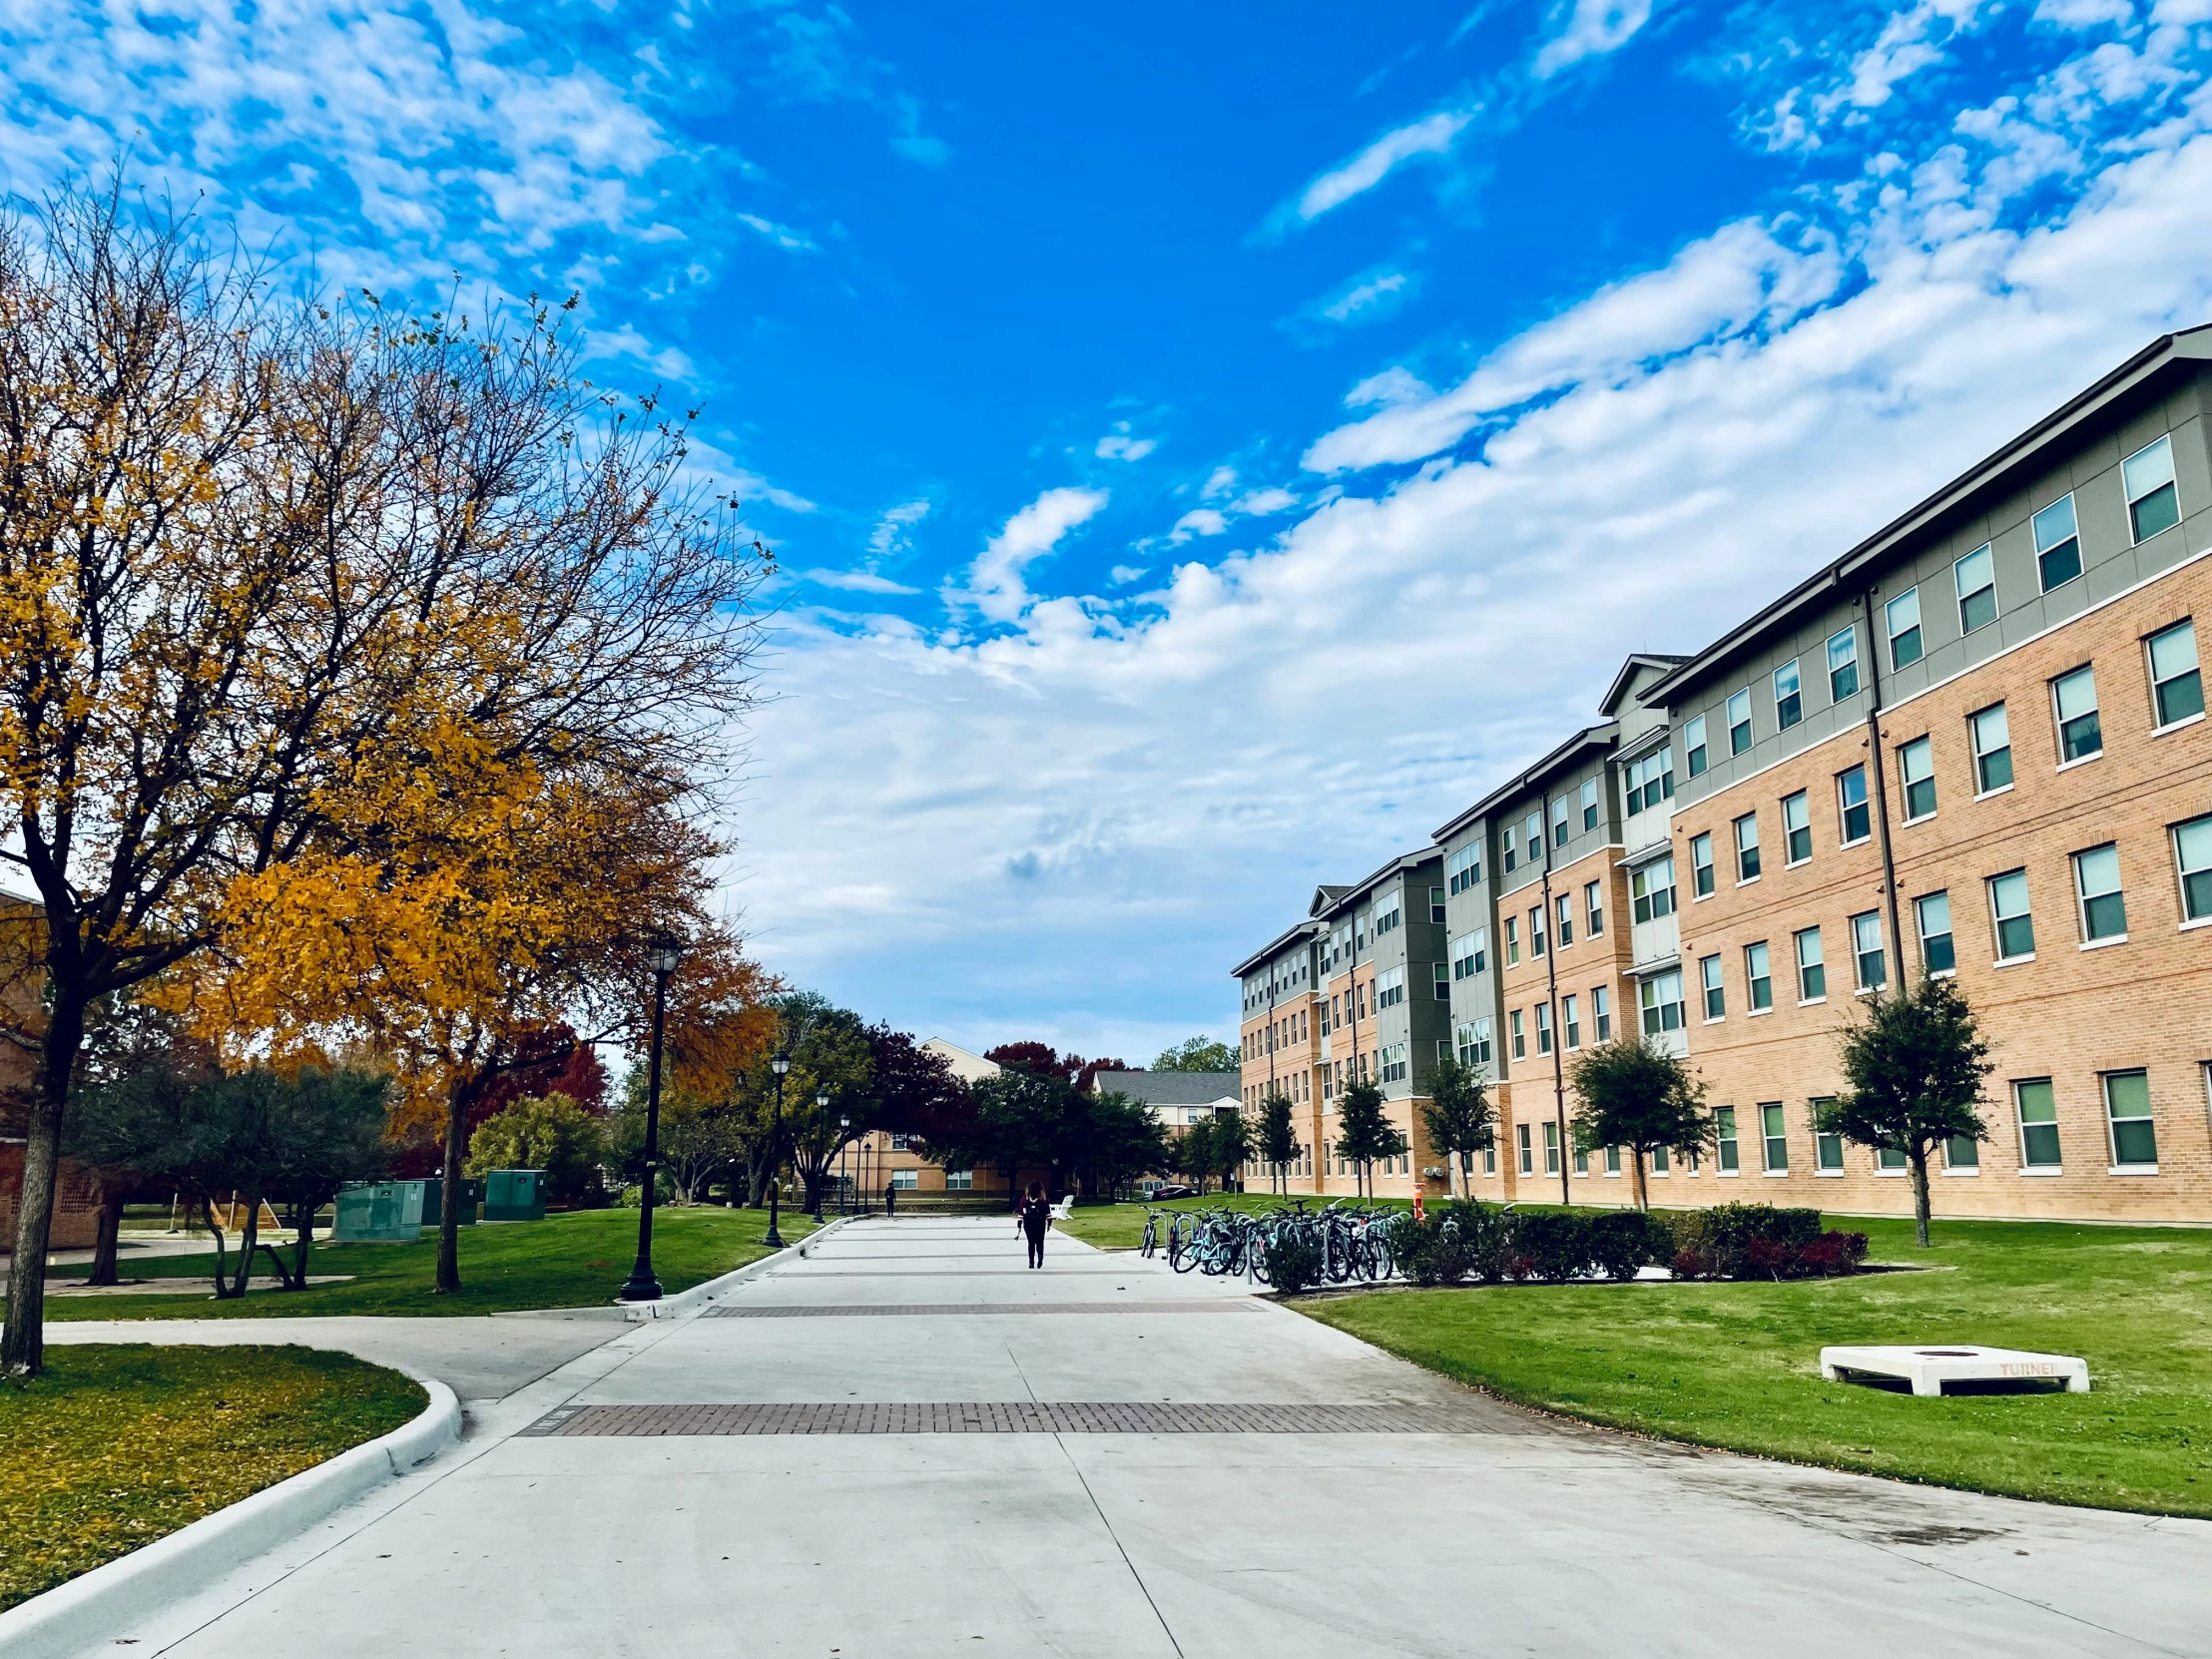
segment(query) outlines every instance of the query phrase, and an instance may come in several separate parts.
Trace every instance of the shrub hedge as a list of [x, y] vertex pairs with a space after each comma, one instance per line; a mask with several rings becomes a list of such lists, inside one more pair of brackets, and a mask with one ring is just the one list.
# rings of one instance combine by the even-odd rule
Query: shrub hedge
[[1518, 1210], [1474, 1200], [1455, 1200], [1418, 1219], [1406, 1215], [1392, 1228], [1392, 1252], [1408, 1282], [1417, 1286], [1457, 1284], [1471, 1275], [1488, 1283], [1563, 1282], [1580, 1279], [1630, 1280], [1646, 1264], [1665, 1266], [1682, 1279], [1783, 1279], [1836, 1276], [1855, 1272], [1868, 1253], [1865, 1234], [1822, 1230], [1819, 1211], [1736, 1203], [1667, 1216], [1632, 1211]]

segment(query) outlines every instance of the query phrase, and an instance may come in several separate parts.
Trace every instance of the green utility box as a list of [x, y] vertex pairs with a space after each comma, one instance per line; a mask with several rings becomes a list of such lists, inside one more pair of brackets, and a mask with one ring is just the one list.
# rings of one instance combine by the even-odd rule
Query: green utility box
[[[429, 1178], [417, 1183], [408, 1183], [420, 1188], [418, 1223], [419, 1227], [434, 1228], [441, 1224], [442, 1178]], [[482, 1196], [481, 1182], [464, 1179], [459, 1187], [458, 1222], [464, 1226], [474, 1226], [478, 1220], [477, 1208]]]
[[485, 1183], [483, 1219], [488, 1222], [544, 1220], [546, 1210], [544, 1172], [537, 1170], [489, 1171]]
[[414, 1193], [415, 1217], [408, 1216], [407, 1187], [419, 1188], [419, 1183], [381, 1182], [351, 1184], [337, 1193], [331, 1241], [335, 1243], [413, 1243], [419, 1235], [419, 1192]]

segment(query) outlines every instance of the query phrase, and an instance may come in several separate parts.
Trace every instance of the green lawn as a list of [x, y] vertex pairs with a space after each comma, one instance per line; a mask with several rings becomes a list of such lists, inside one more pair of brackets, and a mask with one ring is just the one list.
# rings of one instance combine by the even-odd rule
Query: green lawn
[[[1520, 1402], [1656, 1436], [1944, 1485], [2095, 1506], [2212, 1517], [2212, 1231], [1937, 1221], [1934, 1250], [1917, 1250], [1909, 1221], [1830, 1218], [1831, 1224], [1868, 1232], [1875, 1261], [1933, 1263], [1939, 1271], [1785, 1284], [1636, 1284], [1359, 1293], [1297, 1300], [1299, 1310], [1424, 1366]], [[1822, 1344], [1936, 1344], [1967, 1342], [2084, 1356], [2094, 1391], [1925, 1398], [1821, 1381], [1816, 1360]]]
[[[1111, 1203], [1078, 1203], [1069, 1221], [1058, 1224], [1058, 1230], [1104, 1251], [1139, 1248], [1148, 1210], [1156, 1208], [1165, 1211], [1201, 1211], [1223, 1207], [1251, 1211], [1268, 1211], [1285, 1206], [1288, 1201], [1262, 1191], [1176, 1200], [1149, 1206], [1142, 1202]], [[1379, 1199], [1370, 1202], [1378, 1208], [1409, 1209], [1408, 1200]], [[1336, 1195], [1321, 1200], [1305, 1194], [1308, 1211], [1318, 1211], [1336, 1200]]]
[[38, 1379], [0, 1381], [0, 1609], [17, 1603], [409, 1420], [428, 1403], [418, 1383], [347, 1356], [289, 1347], [202, 1348], [90, 1345], [50, 1347]]
[[[48, 1320], [176, 1319], [333, 1315], [465, 1315], [607, 1304], [614, 1299], [634, 1262], [638, 1214], [633, 1208], [558, 1214], [540, 1222], [481, 1225], [460, 1229], [460, 1294], [432, 1296], [436, 1247], [434, 1233], [413, 1244], [313, 1246], [309, 1275], [354, 1275], [352, 1282], [283, 1293], [273, 1279], [258, 1278], [245, 1300], [220, 1302], [189, 1295], [54, 1296], [45, 1305]], [[666, 1293], [673, 1295], [764, 1256], [767, 1211], [663, 1208], [655, 1212], [654, 1266]], [[121, 1275], [127, 1278], [212, 1276], [214, 1256], [138, 1257], [124, 1254]], [[810, 1217], [786, 1210], [780, 1224], [786, 1243], [795, 1243], [815, 1229]], [[55, 1278], [84, 1277], [86, 1268], [56, 1268]]]

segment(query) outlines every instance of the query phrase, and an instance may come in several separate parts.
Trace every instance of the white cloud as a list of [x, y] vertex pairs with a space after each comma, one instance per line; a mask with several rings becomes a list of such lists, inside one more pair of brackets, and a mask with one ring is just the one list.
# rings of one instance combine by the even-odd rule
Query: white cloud
[[[762, 784], [744, 822], [756, 863], [747, 903], [771, 960], [868, 1006], [913, 1007], [912, 963], [931, 962], [930, 1019], [979, 1037], [1198, 1025], [1235, 1016], [1229, 964], [1299, 914], [1313, 882], [1358, 874], [1404, 847], [1581, 722], [1624, 651], [1696, 648], [2171, 326], [2212, 313], [2212, 135], [2099, 167], [2078, 208], [2046, 228], [2007, 230], [1962, 211], [1949, 179], [1977, 189], [1972, 161], [1894, 169], [1851, 237], [1852, 283], [1803, 269], [1825, 257], [1762, 226], [1724, 227], [1632, 298], [1625, 282], [1496, 349], [1479, 371], [1501, 389], [1544, 388], [1502, 409], [1481, 462], [1438, 460], [1404, 479], [1313, 507], [1268, 549], [1174, 569], [1141, 619], [1081, 598], [1035, 599], [1017, 630], [984, 639], [798, 625], [752, 739]], [[825, 895], [886, 865], [896, 873], [851, 905]]]
[[1198, 508], [1185, 513], [1172, 527], [1169, 537], [1170, 545], [1181, 545], [1197, 537], [1208, 537], [1224, 534], [1229, 524], [1224, 512], [1211, 508]]
[[886, 558], [909, 546], [908, 530], [928, 515], [932, 504], [924, 498], [900, 503], [886, 510], [871, 529], [868, 544], [871, 555], [878, 559]]
[[1461, 131], [1474, 119], [1474, 109], [1442, 110], [1387, 133], [1374, 141], [1347, 162], [1315, 179], [1300, 196], [1294, 210], [1299, 221], [1312, 221], [1381, 184], [1398, 166], [1420, 156], [1445, 154]]
[[1268, 487], [1249, 492], [1234, 503], [1233, 510], [1243, 515], [1270, 516], [1284, 512], [1300, 504], [1300, 498], [1289, 490], [1278, 487]]
[[1200, 492], [1202, 499], [1212, 500], [1227, 494], [1235, 488], [1239, 475], [1236, 468], [1226, 465], [1216, 466]]
[[1320, 307], [1319, 314], [1328, 320], [1340, 323], [1357, 323], [1386, 312], [1407, 291], [1409, 279], [1404, 272], [1392, 271], [1357, 282]]
[[736, 213], [731, 218], [753, 230], [779, 248], [794, 252], [819, 252], [816, 243], [805, 234], [751, 213]]
[[1152, 453], [1157, 447], [1157, 440], [1131, 437], [1128, 422], [1116, 423], [1114, 430], [1098, 440], [1094, 450], [1095, 456], [1100, 459], [1134, 462]]
[[1148, 567], [1118, 564], [1111, 568], [1109, 575], [1110, 584], [1117, 587], [1126, 586], [1143, 578], [1148, 572]]
[[800, 573], [801, 579], [830, 588], [882, 595], [916, 595], [923, 590], [868, 572], [814, 569]]
[[1649, 21], [1652, 0], [1574, 0], [1563, 27], [1538, 50], [1532, 73], [1540, 80], [1587, 58], [1619, 51]]
[[2131, 0], [2039, 0], [2032, 14], [2035, 20], [2068, 29], [2081, 30], [2105, 24], [2125, 25], [2131, 23], [2134, 15]]
[[1084, 523], [1108, 503], [1107, 491], [1061, 486], [1044, 492], [1034, 501], [1016, 512], [971, 565], [965, 589], [947, 592], [950, 601], [969, 605], [993, 622], [1011, 622], [1020, 619], [1033, 603], [1023, 578], [1029, 564], [1054, 550], [1068, 532]]

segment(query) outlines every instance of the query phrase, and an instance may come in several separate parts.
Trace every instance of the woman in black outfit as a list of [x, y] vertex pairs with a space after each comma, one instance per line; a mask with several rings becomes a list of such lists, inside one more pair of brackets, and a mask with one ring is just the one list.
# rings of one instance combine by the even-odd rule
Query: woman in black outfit
[[1051, 1224], [1051, 1209], [1039, 1184], [1033, 1182], [1019, 1207], [1018, 1226], [1026, 1234], [1028, 1245], [1028, 1267], [1041, 1270], [1045, 1236]]

